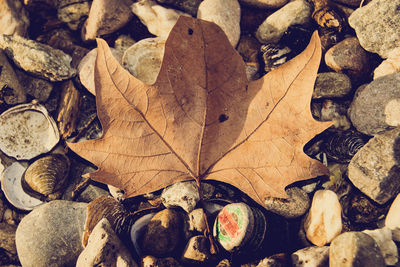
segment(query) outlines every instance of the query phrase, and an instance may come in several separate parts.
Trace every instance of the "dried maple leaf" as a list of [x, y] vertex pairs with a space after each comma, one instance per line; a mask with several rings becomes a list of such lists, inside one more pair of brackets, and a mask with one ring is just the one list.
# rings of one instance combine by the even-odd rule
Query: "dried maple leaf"
[[194, 179], [198, 181], [208, 179], [225, 182], [237, 187], [262, 205], [266, 196], [286, 197], [284, 189], [288, 184], [327, 173], [326, 169], [322, 164], [303, 153], [303, 144], [332, 124], [314, 121], [310, 111], [310, 102], [321, 54], [319, 38], [315, 32], [307, 49], [296, 58], [254, 82], [248, 82], [243, 61], [239, 55], [231, 46], [227, 38], [220, 28], [212, 23], [181, 16], [166, 42], [162, 66], [157, 79], [153, 85], [145, 84], [128, 73], [113, 57], [105, 40], [98, 39], [98, 53], [95, 70], [97, 113], [103, 128], [102, 139], [68, 144], [72, 150], [97, 165], [99, 169], [88, 176], [92, 179], [124, 189], [127, 197], [151, 192], [179, 181]]

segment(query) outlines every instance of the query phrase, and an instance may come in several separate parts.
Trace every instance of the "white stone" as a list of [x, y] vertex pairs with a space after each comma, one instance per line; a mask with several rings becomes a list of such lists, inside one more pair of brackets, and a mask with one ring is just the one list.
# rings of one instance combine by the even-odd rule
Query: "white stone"
[[327, 190], [319, 190], [315, 192], [312, 202], [310, 210], [305, 220], [304, 225], [304, 229], [306, 233], [307, 239], [317, 246], [323, 246], [331, 242], [335, 237], [341, 233], [342, 229], [341, 206], [338, 199], [337, 195], [333, 191]]
[[399, 47], [392, 50], [388, 53], [388, 58], [381, 63], [374, 71], [374, 75], [373, 79], [379, 78], [379, 77], [394, 73], [396, 73], [400, 72], [400, 47]]
[[393, 240], [400, 242], [400, 195], [399, 193], [393, 202], [389, 210], [385, 220], [385, 226], [392, 230]]
[[109, 222], [106, 218], [102, 218], [93, 229], [89, 237], [87, 246], [84, 249], [79, 256], [75, 267], [113, 266], [126, 267], [137, 266], [128, 250], [119, 239], [113, 230]]
[[147, 84], [151, 84], [155, 83], [157, 77], [161, 67], [164, 51], [165, 43], [165, 39], [157, 37], [158, 38], [147, 38], [140, 41], [136, 43], [126, 50], [122, 58], [122, 65], [134, 76], [139, 79], [143, 82]]
[[24, 8], [22, 2], [19, 0], [2, 0], [0, 3], [0, 34], [13, 35], [17, 35], [25, 37], [27, 33], [27, 29], [29, 25], [29, 21], [27, 13]]
[[143, 24], [146, 25], [149, 32], [159, 37], [167, 38], [171, 30], [177, 21], [179, 16], [183, 15], [190, 16], [185, 13], [173, 9], [162, 7], [164, 6], [158, 5], [155, 1], [149, 0], [139, 0], [139, 1], [131, 5], [132, 12], [137, 15]]
[[397, 263], [398, 259], [398, 253], [396, 244], [393, 242], [392, 237], [392, 231], [388, 228], [386, 227], [384, 228], [372, 230], [364, 230], [363, 232], [367, 234], [373, 238], [377, 244], [387, 265], [394, 265]]
[[167, 208], [179, 206], [187, 212], [191, 212], [195, 207], [200, 198], [197, 186], [194, 181], [188, 181], [184, 182], [179, 182], [172, 185], [164, 189], [161, 195], [162, 202]]
[[212, 22], [218, 25], [224, 31], [233, 47], [236, 47], [240, 37], [240, 6], [238, 0], [205, 0], [200, 4], [197, 15], [197, 18]]
[[[83, 86], [90, 92], [95, 95], [94, 71], [95, 64], [97, 56], [97, 48], [94, 48], [82, 58], [78, 66], [78, 72], [80, 80]], [[122, 52], [116, 49], [112, 48], [110, 48], [111, 51], [113, 55], [117, 60], [117, 61], [121, 63], [122, 57]]]
[[205, 213], [203, 209], [201, 208], [197, 208], [199, 209], [195, 209], [188, 214], [189, 220], [189, 230], [194, 231], [196, 231], [202, 233], [206, 230], [206, 226], [204, 218], [205, 218]]
[[307, 247], [299, 250], [293, 253], [291, 256], [293, 264], [294, 267], [310, 267], [323, 266], [327, 266], [329, 261], [329, 248], [328, 246], [318, 247], [315, 246], [311, 247]]
[[290, 2], [274, 13], [267, 18], [259, 27], [256, 33], [256, 38], [262, 43], [277, 43], [280, 39], [285, 31], [291, 26], [297, 24], [304, 24], [309, 22], [311, 15], [312, 9], [310, 5], [307, 1], [303, 0], [297, 0]]

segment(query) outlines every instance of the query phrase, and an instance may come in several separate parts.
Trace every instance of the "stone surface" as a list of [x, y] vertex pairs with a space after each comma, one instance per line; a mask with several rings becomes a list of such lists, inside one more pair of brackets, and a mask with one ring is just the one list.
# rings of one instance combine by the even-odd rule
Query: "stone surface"
[[389, 52], [388, 54], [388, 58], [381, 63], [374, 71], [374, 76], [373, 78], [374, 80], [378, 78], [389, 74], [398, 73], [400, 72], [400, 47], [397, 47]]
[[240, 6], [238, 0], [204, 0], [200, 5], [198, 9], [197, 18], [212, 22], [218, 25], [224, 31], [233, 47], [236, 47], [240, 37]]
[[143, 248], [146, 253], [159, 257], [163, 256], [168, 255], [174, 251], [179, 244], [181, 237], [182, 233], [182, 220], [179, 213], [171, 209], [166, 209], [157, 213], [150, 221], [145, 232], [143, 239]]
[[82, 244], [82, 239], [86, 214], [87, 204], [83, 203], [60, 200], [54, 200], [36, 208], [21, 220], [16, 233], [16, 245], [19, 258], [21, 263], [24, 267], [55, 266], [74, 266], [79, 255], [83, 249]]
[[24, 70], [37, 76], [42, 77], [51, 81], [61, 81], [72, 77], [77, 73], [70, 65], [72, 58], [60, 50], [51, 47], [40, 43], [17, 36], [0, 35], [0, 49], [4, 50], [8, 56], [13, 60], [15, 64]]
[[293, 266], [298, 267], [319, 267], [328, 266], [329, 258], [329, 246], [317, 247], [313, 246], [315, 247], [307, 247], [299, 250], [295, 252], [291, 255], [292, 263], [293, 261]]
[[396, 244], [393, 242], [392, 237], [392, 231], [388, 228], [384, 228], [372, 230], [364, 230], [363, 233], [365, 233], [372, 237], [375, 241], [379, 248], [385, 261], [386, 265], [394, 265], [397, 263], [398, 259], [398, 253]]
[[141, 267], [181, 267], [181, 265], [178, 261], [171, 257], [163, 258], [157, 258], [149, 255], [141, 259]]
[[117, 236], [106, 218], [103, 218], [97, 223], [89, 237], [87, 246], [85, 248], [79, 256], [75, 267], [77, 267], [111, 266], [126, 267], [136, 267], [137, 265], [133, 260], [129, 251], [123, 244]]
[[303, 0], [296, 0], [287, 4], [277, 11], [271, 15], [261, 24], [257, 30], [256, 35], [257, 39], [262, 43], [277, 43], [280, 39], [286, 30], [291, 26], [297, 24], [307, 24], [310, 20], [312, 10], [310, 5], [307, 1]]
[[147, 84], [151, 84], [155, 83], [158, 74], [161, 67], [165, 44], [165, 39], [157, 37], [158, 38], [149, 38], [143, 39], [138, 42], [127, 49], [124, 53], [122, 59], [122, 65], [134, 76], [139, 79], [143, 82]]
[[27, 94], [33, 97], [39, 101], [39, 102], [43, 103], [47, 101], [53, 89], [53, 84], [49, 81], [31, 76], [20, 70], [16, 70], [16, 73], [21, 85], [25, 89], [26, 93]]
[[331, 242], [335, 237], [341, 233], [342, 229], [341, 208], [337, 195], [333, 191], [327, 190], [317, 190], [314, 195], [311, 206], [304, 223], [304, 229], [306, 233], [307, 239], [317, 246], [323, 246]]
[[286, 0], [240, 0], [240, 4], [241, 3], [254, 7], [265, 9], [274, 9], [279, 8], [283, 6], [290, 1]]
[[118, 37], [114, 43], [114, 48], [122, 52], [122, 53], [130, 47], [136, 43], [137, 42], [128, 35], [123, 34], [119, 36]]
[[357, 38], [355, 37], [349, 37], [340, 42], [329, 49], [325, 54], [325, 61], [326, 65], [332, 69], [337, 72], [346, 74], [355, 82], [366, 77], [369, 73], [369, 61], [368, 56], [365, 50], [361, 47]]
[[381, 77], [373, 81], [366, 86], [361, 86], [356, 92], [348, 112], [350, 120], [357, 130], [369, 135], [374, 135], [378, 133], [391, 128], [400, 126], [400, 110], [399, 106], [400, 100], [400, 73], [395, 73]]
[[[94, 48], [88, 53], [83, 57], [79, 64], [77, 70], [78, 68], [79, 77], [82, 84], [88, 91], [95, 95], [94, 73], [95, 62], [97, 57], [97, 48]], [[122, 52], [116, 49], [112, 48], [110, 48], [113, 55], [119, 62], [121, 62], [122, 56]]]
[[17, 254], [17, 251], [15, 243], [15, 234], [17, 229], [17, 225], [11, 225], [3, 222], [1, 223], [0, 224], [0, 248], [5, 250], [9, 253], [15, 255]]
[[361, 192], [357, 193], [352, 191], [348, 198], [348, 202], [345, 206], [344, 212], [350, 221], [354, 224], [368, 224], [377, 222], [381, 218], [387, 213], [389, 207], [380, 205], [373, 201], [362, 193]]
[[368, 141], [368, 143], [361, 148], [352, 159], [348, 167], [348, 176], [352, 183], [362, 192], [375, 201], [380, 204], [386, 203], [389, 199], [394, 198], [399, 191], [400, 187], [399, 152], [400, 128], [396, 128], [376, 135]]
[[11, 65], [8, 60], [7, 56], [0, 50], [0, 92], [2, 96], [0, 99], [0, 102], [5, 102], [10, 105], [14, 105], [20, 103], [26, 102], [26, 93], [25, 89], [21, 84], [16, 73]]
[[312, 97], [313, 99], [330, 98], [334, 98], [343, 97], [350, 93], [352, 87], [351, 82], [348, 76], [344, 74], [340, 73], [332, 72], [327, 72], [323, 73], [318, 73], [314, 87], [314, 91]]
[[386, 266], [382, 255], [379, 248], [373, 238], [366, 234], [361, 232], [347, 232], [340, 235], [333, 240], [330, 246], [329, 253], [329, 266], [354, 267], [380, 267]]
[[299, 217], [306, 213], [310, 206], [310, 200], [306, 192], [301, 189], [297, 187], [292, 187], [285, 190], [289, 198], [288, 199], [272, 198], [266, 198], [264, 203], [267, 210], [269, 210], [286, 218], [294, 218]]
[[192, 264], [204, 264], [208, 261], [210, 257], [208, 241], [206, 237], [203, 235], [199, 235], [191, 238], [189, 240], [184, 250], [182, 257], [182, 261], [183, 263]]
[[240, 54], [245, 62], [251, 62], [258, 63], [258, 56], [261, 45], [257, 40], [256, 38], [250, 35], [242, 35], [240, 38], [237, 48], [238, 53]]
[[400, 13], [397, 11], [400, 4], [400, 0], [387, 1], [385, 0], [375, 0], [362, 7], [355, 10], [349, 18], [349, 23], [351, 27], [355, 29], [358, 38], [362, 47], [366, 50], [378, 54], [383, 58], [387, 58], [390, 50], [399, 46], [400, 42]]
[[332, 125], [337, 129], [344, 130], [348, 130], [351, 126], [351, 124], [346, 114], [347, 110], [345, 106], [337, 102], [327, 99], [322, 102], [322, 104], [320, 112], [320, 120], [323, 121], [331, 121], [335, 124]]
[[393, 240], [400, 242], [400, 195], [399, 193], [391, 205], [386, 217], [385, 222], [385, 226], [392, 230], [392, 234]]
[[168, 37], [169, 33], [175, 24], [178, 19], [180, 15], [186, 15], [183, 12], [168, 8], [158, 5], [155, 1], [149, 0], [140, 0], [134, 3], [131, 7], [132, 11], [140, 20], [144, 25], [146, 25], [149, 32], [157, 36], [165, 39]]
[[199, 6], [202, 1], [203, 0], [157, 0], [158, 3], [165, 4], [169, 6], [171, 6], [177, 9], [189, 14], [194, 17], [196, 16], [198, 9]]
[[167, 208], [174, 207], [180, 207], [188, 213], [192, 211], [195, 207], [200, 198], [196, 182], [192, 181], [186, 181], [184, 182], [179, 182], [172, 185], [164, 189], [161, 195], [162, 202]]
[[114, 32], [121, 28], [131, 19], [133, 15], [130, 10], [130, 6], [133, 1], [129, 0], [94, 0], [91, 5], [88, 17], [84, 24], [82, 28], [82, 40], [87, 41], [93, 40], [97, 37], [113, 33]]
[[[57, 12], [58, 19], [63, 22], [67, 23], [68, 27], [72, 30], [77, 30], [80, 25], [85, 21], [88, 16], [90, 8], [90, 4], [89, 1], [75, 0], [71, 0], [73, 1], [63, 1], [58, 5]], [[62, 2], [67, 2], [65, 3]]]
[[0, 3], [0, 34], [13, 35], [17, 35], [25, 37], [27, 34], [27, 30], [29, 23], [28, 15], [23, 6], [22, 1], [18, 0], [2, 0]]
[[360, 4], [364, 1], [362, 0], [332, 0], [335, 2], [351, 6], [356, 7], [360, 7]]
[[188, 214], [189, 222], [189, 230], [194, 231], [196, 231], [202, 233], [206, 230], [206, 226], [204, 218], [205, 214], [204, 210], [201, 208], [197, 208], [199, 209], [195, 209]]

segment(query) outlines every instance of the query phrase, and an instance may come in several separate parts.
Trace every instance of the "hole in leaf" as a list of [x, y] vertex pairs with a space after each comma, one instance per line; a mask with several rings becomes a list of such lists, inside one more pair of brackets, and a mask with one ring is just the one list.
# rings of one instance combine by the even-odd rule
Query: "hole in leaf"
[[219, 122], [221, 123], [229, 119], [229, 117], [227, 115], [223, 114], [222, 113], [219, 117]]
[[188, 30], [188, 34], [191, 35], [193, 34], [193, 29], [189, 28]]

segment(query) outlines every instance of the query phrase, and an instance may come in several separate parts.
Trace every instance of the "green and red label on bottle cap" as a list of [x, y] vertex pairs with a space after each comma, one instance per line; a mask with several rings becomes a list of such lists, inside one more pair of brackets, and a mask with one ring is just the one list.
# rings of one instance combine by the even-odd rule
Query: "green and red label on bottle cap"
[[234, 240], [243, 235], [243, 231], [245, 231], [243, 224], [243, 216], [244, 216], [243, 212], [239, 207], [231, 206], [225, 206], [218, 215], [217, 222], [217, 237], [220, 243], [228, 243], [237, 241], [239, 246], [241, 240]]

